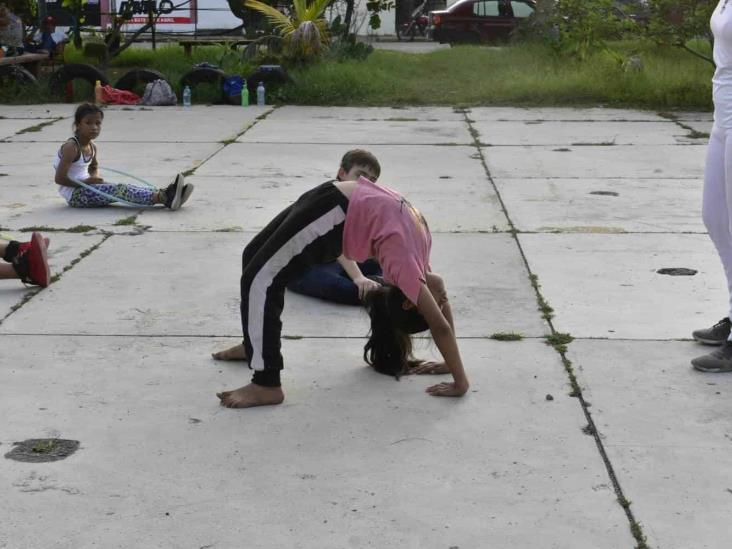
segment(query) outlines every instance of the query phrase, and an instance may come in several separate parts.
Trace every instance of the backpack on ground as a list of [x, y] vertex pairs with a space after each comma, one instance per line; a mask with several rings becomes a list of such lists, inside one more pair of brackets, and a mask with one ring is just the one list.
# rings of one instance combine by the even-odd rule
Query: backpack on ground
[[177, 105], [177, 97], [170, 85], [167, 81], [161, 79], [157, 79], [147, 84], [142, 98], [139, 104], [153, 106], [158, 106]]

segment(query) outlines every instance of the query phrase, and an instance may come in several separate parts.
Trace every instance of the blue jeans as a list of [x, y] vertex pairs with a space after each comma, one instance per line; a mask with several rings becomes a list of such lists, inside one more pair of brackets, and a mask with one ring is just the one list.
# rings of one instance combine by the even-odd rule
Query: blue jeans
[[[299, 278], [289, 283], [287, 287], [290, 291], [342, 304], [357, 305], [361, 304], [358, 294], [358, 289], [337, 261], [329, 263], [312, 266]], [[382, 272], [378, 263], [375, 259], [370, 259], [357, 265], [365, 276], [381, 276]]]

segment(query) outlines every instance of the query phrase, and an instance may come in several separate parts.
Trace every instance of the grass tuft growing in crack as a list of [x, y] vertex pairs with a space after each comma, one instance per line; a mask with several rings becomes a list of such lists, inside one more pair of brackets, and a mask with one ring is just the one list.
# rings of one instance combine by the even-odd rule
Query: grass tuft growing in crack
[[41, 123], [27, 128], [25, 128], [15, 133], [19, 135], [27, 133], [39, 132], [45, 127], [53, 124], [63, 118], [56, 118], [50, 121]]
[[58, 281], [65, 273], [71, 269], [82, 260], [103, 244], [106, 240], [112, 236], [111, 234], [106, 234], [100, 242], [81, 252], [78, 257], [71, 261], [69, 265], [65, 266], [61, 272], [51, 277], [51, 282], [54, 283]]
[[513, 332], [497, 332], [490, 335], [490, 339], [493, 339], [499, 341], [516, 341], [523, 340], [524, 336], [522, 334]]
[[121, 219], [117, 221], [112, 225], [116, 226], [124, 226], [133, 225], [135, 224], [137, 219], [137, 215], [133, 215], [126, 218]]
[[552, 346], [556, 350], [561, 353], [566, 353], [567, 349], [567, 345], [575, 339], [568, 333], [555, 332], [550, 335], [546, 337], [546, 344]]

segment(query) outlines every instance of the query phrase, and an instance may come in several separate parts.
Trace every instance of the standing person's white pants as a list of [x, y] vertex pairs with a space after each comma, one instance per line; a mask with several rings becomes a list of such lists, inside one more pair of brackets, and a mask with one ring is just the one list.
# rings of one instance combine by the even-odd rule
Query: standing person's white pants
[[704, 223], [718, 252], [726, 274], [729, 296], [729, 309], [728, 314], [732, 320], [732, 84], [723, 86], [715, 85], [713, 94], [715, 108], [714, 121], [707, 152], [704, 182], [702, 215]]

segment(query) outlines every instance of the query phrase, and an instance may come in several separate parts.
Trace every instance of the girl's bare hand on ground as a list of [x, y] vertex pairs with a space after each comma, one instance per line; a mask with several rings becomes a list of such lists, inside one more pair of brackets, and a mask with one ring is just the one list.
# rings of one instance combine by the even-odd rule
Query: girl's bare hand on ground
[[469, 385], [459, 386], [453, 382], [442, 382], [442, 383], [426, 388], [427, 393], [433, 396], [447, 396], [456, 397], [463, 396], [467, 391]]
[[409, 375], [438, 375], [451, 373], [450, 372], [444, 361], [439, 362], [435, 361], [420, 361], [420, 362], [411, 366], [406, 373]]

